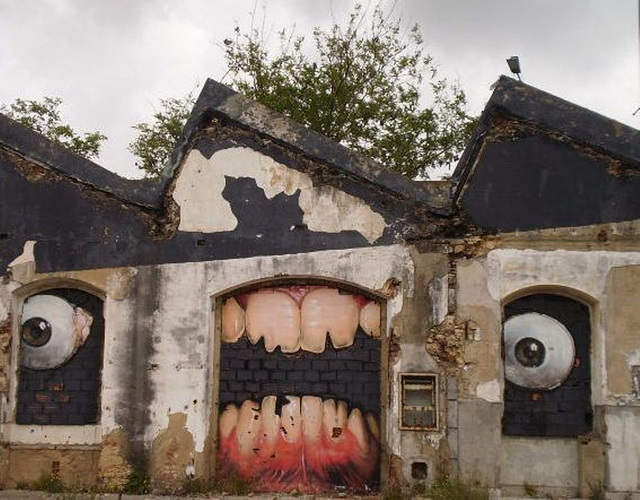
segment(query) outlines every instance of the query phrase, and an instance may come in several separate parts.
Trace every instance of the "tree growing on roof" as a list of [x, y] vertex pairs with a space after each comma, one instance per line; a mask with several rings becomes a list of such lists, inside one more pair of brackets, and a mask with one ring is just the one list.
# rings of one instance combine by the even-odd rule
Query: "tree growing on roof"
[[[352, 149], [378, 161], [387, 167], [409, 177], [426, 176], [430, 168], [455, 161], [469, 139], [474, 120], [467, 114], [465, 94], [459, 86], [440, 77], [435, 62], [425, 51], [418, 25], [404, 31], [401, 21], [377, 6], [369, 16], [361, 5], [356, 5], [345, 25], [334, 23], [329, 29], [315, 28], [310, 39], [296, 35], [292, 29], [279, 32], [280, 49], [271, 54], [261, 31], [253, 28], [244, 34], [237, 26], [234, 39], [225, 39], [224, 47], [232, 88]], [[141, 135], [129, 146], [148, 177], [158, 177], [180, 136], [181, 130], [193, 103], [191, 98], [163, 100], [152, 121], [134, 125]], [[432, 104], [423, 104], [428, 96]]]
[[[469, 138], [475, 120], [466, 112], [466, 97], [460, 86], [440, 77], [435, 62], [424, 51], [424, 44], [417, 24], [405, 31], [400, 20], [377, 5], [369, 16], [361, 5], [356, 5], [345, 25], [334, 23], [329, 29], [315, 28], [310, 39], [296, 35], [292, 29], [279, 32], [280, 50], [274, 54], [270, 52], [262, 32], [252, 27], [245, 33], [236, 27], [235, 39], [224, 40], [225, 55], [232, 86], [240, 92], [352, 149], [378, 161], [387, 167], [408, 177], [427, 176], [430, 168], [454, 162]], [[139, 135], [128, 147], [136, 157], [136, 164], [151, 178], [159, 177], [181, 135], [182, 129], [194, 103], [193, 94], [184, 97], [163, 99], [151, 120], [133, 125]], [[45, 98], [42, 102], [18, 100], [1, 110], [11, 117], [84, 156], [95, 157], [106, 137], [98, 131], [81, 135], [61, 122], [58, 108], [62, 101], [58, 98]]]
[[[387, 167], [409, 177], [428, 174], [428, 168], [454, 162], [469, 138], [474, 121], [466, 112], [466, 96], [460, 87], [439, 76], [437, 66], [431, 57], [424, 53], [424, 44], [418, 25], [404, 31], [401, 20], [377, 5], [369, 17], [361, 5], [356, 5], [345, 25], [334, 23], [329, 29], [315, 28], [310, 39], [296, 35], [292, 29], [279, 32], [280, 50], [274, 54], [270, 52], [260, 30], [252, 28], [247, 34], [236, 28], [235, 40], [224, 40], [226, 57], [233, 86], [242, 93], [274, 109], [348, 147], [378, 161]], [[425, 104], [425, 97], [430, 97], [431, 104]]]
[[182, 98], [170, 98], [161, 100], [159, 109], [154, 113], [151, 122], [140, 122], [132, 127], [139, 132], [137, 138], [129, 144], [129, 150], [137, 157], [136, 166], [144, 171], [146, 177], [153, 178], [159, 177], [163, 169], [178, 141], [185, 123], [194, 104], [195, 99], [192, 93]]
[[76, 132], [70, 125], [63, 123], [59, 108], [62, 103], [61, 99], [57, 97], [45, 97], [41, 100], [25, 100], [17, 98], [7, 106], [0, 106], [0, 111], [9, 117], [25, 126], [30, 128], [82, 156], [93, 159], [99, 155], [101, 145], [108, 138], [103, 134], [97, 131], [81, 134]]

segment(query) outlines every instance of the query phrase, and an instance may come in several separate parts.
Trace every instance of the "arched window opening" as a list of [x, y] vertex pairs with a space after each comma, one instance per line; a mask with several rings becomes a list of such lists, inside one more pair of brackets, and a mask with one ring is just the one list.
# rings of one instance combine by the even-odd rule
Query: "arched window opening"
[[103, 303], [101, 299], [85, 291], [73, 288], [54, 288], [38, 292], [26, 298], [22, 304], [21, 323], [18, 327], [19, 333], [18, 378], [16, 416], [16, 424], [35, 425], [89, 425], [98, 423], [100, 416], [100, 396], [104, 335]]
[[379, 485], [381, 344], [384, 303], [372, 294], [344, 284], [312, 279], [289, 279], [245, 287], [226, 294], [218, 301], [221, 334], [219, 393], [220, 402], [218, 463], [219, 473], [236, 475], [252, 481], [259, 489], [270, 491], [332, 492], [339, 488], [363, 492], [377, 489]]
[[503, 434], [513, 436], [574, 437], [591, 432], [593, 423], [593, 413], [591, 403], [591, 361], [590, 357], [591, 341], [590, 311], [588, 306], [571, 298], [548, 293], [539, 293], [518, 298], [506, 304], [504, 308], [503, 351], [505, 367], [505, 380]]

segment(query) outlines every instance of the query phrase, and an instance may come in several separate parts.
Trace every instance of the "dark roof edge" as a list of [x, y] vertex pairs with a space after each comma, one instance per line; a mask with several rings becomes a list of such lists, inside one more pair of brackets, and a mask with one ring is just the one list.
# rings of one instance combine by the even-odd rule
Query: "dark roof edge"
[[205, 83], [192, 112], [184, 128], [181, 142], [174, 152], [170, 163], [162, 174], [166, 182], [172, 178], [189, 146], [190, 140], [205, 120], [212, 115], [221, 115], [242, 126], [272, 138], [281, 143], [293, 148], [314, 159], [331, 165], [346, 174], [362, 178], [383, 189], [427, 206], [434, 211], [440, 213], [448, 212], [437, 198], [410, 179], [386, 169], [380, 164], [363, 156], [271, 109], [238, 93], [230, 88], [209, 78]]
[[502, 114], [547, 130], [559, 132], [570, 139], [633, 165], [640, 167], [640, 131], [612, 119], [504, 75], [493, 86], [494, 90], [481, 116], [479, 123], [452, 176], [456, 189], [455, 202], [462, 186], [468, 177], [483, 137], [488, 130], [490, 117], [496, 114]]
[[0, 113], [0, 146], [14, 152], [27, 159], [56, 171], [81, 183], [89, 185], [99, 190], [110, 194], [126, 202], [148, 208], [159, 208], [161, 204], [162, 185], [159, 181], [126, 179], [71, 151], [40, 134], [24, 126]]

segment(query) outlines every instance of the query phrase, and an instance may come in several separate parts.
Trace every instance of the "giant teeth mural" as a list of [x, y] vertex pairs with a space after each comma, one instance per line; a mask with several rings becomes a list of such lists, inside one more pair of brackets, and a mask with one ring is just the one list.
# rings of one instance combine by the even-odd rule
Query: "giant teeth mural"
[[[264, 337], [265, 349], [272, 353], [277, 346], [285, 353], [292, 353], [301, 350], [317, 353], [324, 352], [327, 334], [335, 348], [348, 347], [352, 345], [359, 325], [367, 335], [380, 337], [380, 305], [361, 296], [343, 293], [334, 288], [316, 287], [291, 287], [289, 288], [270, 288], [226, 300], [222, 308], [222, 338], [224, 342], [236, 342], [245, 332], [253, 344]], [[238, 300], [244, 304], [245, 308], [241, 307]]]
[[330, 400], [323, 401], [314, 396], [296, 397], [286, 397], [287, 401], [282, 407], [279, 415], [276, 411], [276, 396], [266, 396], [261, 403], [246, 400], [239, 408], [230, 404], [220, 416], [220, 459], [223, 469], [247, 478], [259, 478], [260, 486], [271, 491], [288, 491], [292, 490], [321, 492], [333, 489], [335, 485], [345, 486], [354, 491], [366, 491], [377, 471], [379, 452], [376, 417], [371, 414], [365, 418], [357, 407], [349, 411], [346, 402]]
[[379, 481], [379, 411], [381, 308], [379, 303], [363, 296], [324, 286], [289, 286], [265, 288], [227, 298], [222, 305], [222, 332], [221, 413], [219, 417], [218, 473], [237, 475], [251, 482], [258, 490], [274, 491], [330, 492], [340, 488], [362, 493], [376, 489]]

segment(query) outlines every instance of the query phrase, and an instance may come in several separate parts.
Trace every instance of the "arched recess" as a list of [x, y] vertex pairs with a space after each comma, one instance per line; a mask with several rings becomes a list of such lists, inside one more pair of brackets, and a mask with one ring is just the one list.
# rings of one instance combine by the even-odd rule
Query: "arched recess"
[[13, 314], [13, 337], [12, 364], [14, 371], [11, 399], [13, 403], [11, 409], [12, 421], [19, 425], [96, 425], [100, 419], [100, 399], [105, 325], [103, 310], [104, 292], [87, 283], [77, 280], [54, 278], [30, 283], [14, 291], [12, 308]]
[[508, 294], [500, 301], [503, 309], [505, 305], [510, 303], [517, 299], [531, 295], [542, 294], [546, 294], [557, 295], [569, 298], [582, 303], [591, 309], [597, 308], [598, 300], [591, 295], [581, 290], [566, 286], [555, 284], [538, 284], [518, 289]]
[[505, 372], [503, 434], [509, 436], [554, 437], [577, 437], [591, 432], [593, 428], [592, 373], [595, 318], [597, 314], [597, 301], [587, 294], [569, 287], [540, 285], [516, 291], [503, 299], [503, 357]]
[[388, 387], [382, 385], [381, 367], [384, 350], [385, 300], [380, 294], [343, 281], [309, 276], [287, 276], [244, 283], [219, 293], [214, 301], [220, 370], [213, 385], [219, 404], [214, 420], [217, 430], [216, 454], [217, 474], [237, 475], [249, 481], [256, 490], [268, 491], [333, 492], [340, 488], [355, 492], [377, 490], [380, 482], [382, 400]]

